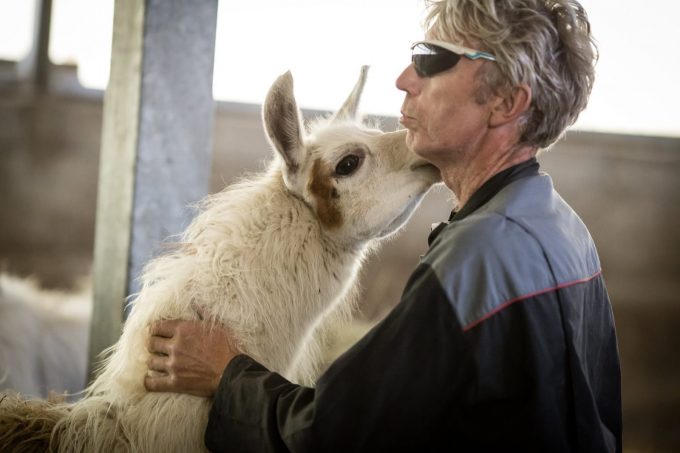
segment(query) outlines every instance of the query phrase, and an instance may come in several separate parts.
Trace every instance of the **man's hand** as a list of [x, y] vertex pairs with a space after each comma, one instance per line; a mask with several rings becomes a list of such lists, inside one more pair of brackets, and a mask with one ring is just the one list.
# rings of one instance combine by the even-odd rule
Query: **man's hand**
[[151, 355], [147, 362], [149, 370], [144, 382], [148, 391], [163, 391], [184, 393], [211, 398], [215, 394], [224, 370], [233, 357], [239, 354], [230, 335], [224, 327], [204, 321], [184, 321], [173, 320], [156, 322], [150, 326], [150, 336], [147, 347]]

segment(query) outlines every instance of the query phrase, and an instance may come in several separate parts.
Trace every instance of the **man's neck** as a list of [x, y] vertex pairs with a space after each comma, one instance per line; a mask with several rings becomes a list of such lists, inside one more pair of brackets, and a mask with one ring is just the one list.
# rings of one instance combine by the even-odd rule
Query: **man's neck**
[[480, 187], [493, 176], [508, 168], [523, 162], [535, 156], [537, 151], [536, 147], [524, 146], [513, 146], [502, 152], [489, 150], [488, 152], [481, 151], [464, 162], [441, 169], [443, 181], [454, 193], [458, 201], [458, 209], [462, 208]]

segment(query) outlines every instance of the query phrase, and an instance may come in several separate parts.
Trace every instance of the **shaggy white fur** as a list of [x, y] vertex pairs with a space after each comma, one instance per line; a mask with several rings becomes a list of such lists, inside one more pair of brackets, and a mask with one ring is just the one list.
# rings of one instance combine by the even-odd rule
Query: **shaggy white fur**
[[[295, 381], [312, 386], [322, 359], [322, 344], [330, 327], [350, 318], [356, 277], [364, 255], [378, 240], [392, 234], [402, 226], [431, 186], [439, 180], [439, 172], [409, 151], [405, 144], [405, 131], [383, 133], [356, 120], [356, 110], [366, 75], [365, 68], [351, 95], [334, 117], [315, 122], [306, 133], [294, 98], [292, 77], [289, 72], [278, 78], [269, 91], [263, 109], [264, 126], [276, 153], [267, 171], [236, 184], [202, 201], [201, 211], [177, 243], [173, 251], [150, 262], [143, 275], [141, 292], [137, 295], [120, 340], [113, 346], [86, 398], [74, 404], [51, 406], [44, 410], [61, 412], [52, 434], [52, 447], [61, 451], [187, 452], [204, 450], [203, 433], [211, 401], [187, 395], [145, 392], [143, 383], [148, 355], [145, 345], [150, 323], [160, 319], [196, 319], [198, 306], [203, 314], [227, 326], [234, 333], [242, 350], [269, 368]], [[4, 409], [0, 404], [0, 426]]]

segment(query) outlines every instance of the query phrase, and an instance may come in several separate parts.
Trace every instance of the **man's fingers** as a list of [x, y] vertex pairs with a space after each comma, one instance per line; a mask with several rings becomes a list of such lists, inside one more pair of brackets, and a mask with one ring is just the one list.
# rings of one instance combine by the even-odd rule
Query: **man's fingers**
[[152, 336], [158, 336], [168, 338], [172, 338], [176, 331], [177, 325], [182, 321], [176, 320], [166, 320], [164, 321], [158, 321], [151, 324], [150, 328], [150, 332]]
[[170, 376], [166, 375], [146, 375], [144, 381], [145, 388], [149, 391], [155, 392], [159, 392], [172, 391], [172, 380]]
[[155, 371], [163, 373], [168, 373], [168, 362], [169, 358], [166, 356], [160, 356], [152, 353], [147, 361], [147, 365], [149, 369]]
[[147, 348], [150, 353], [155, 354], [161, 354], [170, 355], [171, 349], [171, 340], [168, 338], [157, 336], [152, 336], [148, 338], [147, 344]]

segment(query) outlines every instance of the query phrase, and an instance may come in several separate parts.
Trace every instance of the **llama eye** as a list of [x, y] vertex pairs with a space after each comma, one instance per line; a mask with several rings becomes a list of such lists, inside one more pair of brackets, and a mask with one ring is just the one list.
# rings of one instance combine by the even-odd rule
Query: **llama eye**
[[335, 169], [335, 174], [342, 176], [346, 176], [352, 174], [358, 167], [361, 160], [359, 156], [353, 155], [347, 155], [338, 163]]

